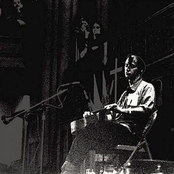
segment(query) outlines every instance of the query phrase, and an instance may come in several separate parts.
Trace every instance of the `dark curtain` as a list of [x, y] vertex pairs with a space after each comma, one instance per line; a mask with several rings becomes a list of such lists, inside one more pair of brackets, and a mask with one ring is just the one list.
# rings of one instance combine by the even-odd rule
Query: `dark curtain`
[[[72, 73], [73, 69], [72, 66], [74, 62], [75, 41], [74, 36], [74, 21], [77, 15], [83, 15], [83, 11], [82, 6], [79, 5], [79, 1], [83, 4], [84, 2], [92, 4], [97, 13], [95, 17], [99, 20], [103, 21], [103, 26], [107, 29], [107, 15], [105, 16], [107, 12], [107, 1], [102, 1], [69, 0], [49, 0], [45, 2], [43, 9], [43, 37], [43, 59], [41, 60], [42, 66], [37, 72], [41, 69], [41, 78], [40, 82], [41, 88], [41, 101], [49, 98], [57, 93], [59, 95], [64, 89], [57, 90], [61, 84], [73, 81]], [[84, 111], [87, 107], [82, 88], [78, 87], [73, 87], [75, 88], [68, 89], [59, 96], [64, 105], [64, 109], [56, 108], [61, 104], [57, 96], [51, 99], [47, 102], [49, 105], [46, 110], [46, 117], [44, 122], [45, 124], [44, 133], [43, 168], [42, 166], [43, 173], [60, 173], [60, 169], [65, 159], [72, 142], [73, 138], [70, 131], [70, 122], [75, 119], [82, 117]], [[41, 140], [41, 133], [42, 117], [38, 114], [40, 116], [33, 119], [29, 129], [29, 138], [33, 140], [32, 136], [36, 136], [36, 132], [38, 130], [40, 137], [39, 139], [35, 138], [37, 142], [32, 148], [28, 144], [28, 162], [31, 165], [26, 169], [29, 174], [40, 170], [39, 166], [41, 161], [38, 148]], [[37, 127], [35, 132], [34, 130]], [[89, 10], [88, 13], [90, 15]]]
[[[75, 16], [77, 12], [78, 0], [70, 0], [66, 1], [62, 0], [48, 0], [45, 5], [44, 10], [44, 30], [45, 34], [44, 43], [44, 55], [42, 71], [42, 98], [45, 99], [55, 94], [59, 85], [65, 82], [64, 75], [66, 72], [68, 67], [68, 63], [72, 56], [71, 53], [72, 35], [73, 21]], [[59, 173], [63, 158], [62, 155], [63, 151], [67, 151], [70, 142], [69, 138], [71, 138], [69, 132], [69, 124], [61, 124], [62, 119], [60, 117], [62, 110], [53, 108], [50, 107], [48, 111], [46, 116], [45, 127], [44, 154], [43, 159], [43, 171], [51, 173]], [[57, 106], [60, 104], [56, 97], [49, 101], [50, 104]], [[64, 142], [60, 145], [61, 136], [65, 137]]]
[[[75, 61], [74, 55], [75, 47], [74, 29], [75, 29], [74, 23], [77, 16], [83, 16], [91, 23], [97, 20], [101, 21], [103, 28], [111, 34], [109, 36], [112, 42], [111, 49], [112, 51], [114, 44], [116, 47], [116, 39], [123, 28], [127, 29], [131, 24], [130, 17], [133, 21], [136, 14], [132, 13], [137, 10], [134, 10], [127, 18], [127, 9], [129, 9], [129, 4], [121, 1], [107, 0], [49, 0], [45, 2], [43, 10], [44, 15], [43, 19], [44, 23], [44, 36], [43, 41], [44, 49], [43, 53], [42, 66], [39, 70], [37, 68], [35, 72], [41, 71], [41, 81], [36, 84], [40, 84], [41, 98], [43, 100], [48, 98], [58, 92], [57, 89], [62, 83], [68, 83], [74, 81], [73, 75], [73, 65]], [[72, 89], [68, 88], [65, 93], [61, 94], [61, 98], [65, 107], [62, 110], [52, 106], [48, 108], [46, 114], [44, 143], [43, 166], [43, 173], [60, 173], [60, 168], [64, 161], [71, 145], [73, 138], [70, 131], [70, 122], [74, 119], [80, 118], [85, 108], [85, 103], [82, 89], [77, 87]], [[52, 98], [48, 103], [54, 106], [58, 106], [60, 102], [57, 97]], [[35, 171], [39, 170], [39, 164], [40, 160], [38, 155], [34, 165]], [[36, 155], [37, 145], [33, 151], [33, 153], [29, 148], [29, 155]], [[109, 54], [109, 60], [111, 57], [115, 59], [114, 54]], [[38, 48], [33, 50], [38, 52]], [[39, 126], [41, 122], [41, 117], [40, 117]], [[35, 67], [39, 67], [40, 63]], [[33, 130], [33, 135], [36, 133]], [[33, 170], [29, 172], [34, 173]], [[75, 102], [78, 97], [77, 103]], [[124, 9], [126, 4], [126, 10]], [[34, 59], [33, 62], [37, 62]], [[34, 73], [30, 73], [34, 76]], [[39, 129], [41, 131], [40, 126]]]

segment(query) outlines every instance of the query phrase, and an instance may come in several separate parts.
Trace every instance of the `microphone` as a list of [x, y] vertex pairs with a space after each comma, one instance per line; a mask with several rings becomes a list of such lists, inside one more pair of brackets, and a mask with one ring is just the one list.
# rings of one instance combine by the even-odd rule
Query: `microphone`
[[5, 125], [9, 124], [14, 118], [9, 117], [11, 116], [6, 116], [4, 114], [1, 118], [1, 119]]
[[75, 81], [77, 82], [68, 83], [60, 85], [60, 87], [67, 87], [77, 85], [81, 84], [80, 83], [79, 81]]
[[21, 115], [24, 111], [25, 110], [21, 110], [19, 111], [18, 111], [8, 116], [6, 115], [2, 115], [1, 117], [1, 121], [2, 119], [3, 123], [7, 125], [8, 124], [14, 119], [17, 117], [21, 117]]

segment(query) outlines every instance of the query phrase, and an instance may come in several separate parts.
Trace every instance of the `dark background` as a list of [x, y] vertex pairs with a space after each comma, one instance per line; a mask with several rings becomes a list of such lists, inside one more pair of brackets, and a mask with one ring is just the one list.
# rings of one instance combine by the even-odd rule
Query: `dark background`
[[[119, 61], [119, 66], [122, 66], [126, 56], [130, 52], [138, 54], [144, 58], [147, 65], [147, 71], [144, 75], [145, 79], [151, 82], [158, 79], [162, 84], [162, 91], [160, 95], [158, 106], [158, 117], [155, 124], [148, 136], [148, 140], [154, 159], [174, 160], [174, 119], [173, 115], [174, 111], [174, 30], [174, 3], [170, 0], [153, 0], [149, 1], [139, 0], [110, 0], [106, 1], [92, 0], [82, 0], [72, 1], [52, 0], [44, 1], [24, 0], [27, 27], [17, 32], [11, 32], [10, 28], [1, 30], [0, 41], [1, 48], [0, 53], [0, 79], [1, 83], [0, 88], [0, 93], [7, 96], [20, 95], [28, 94], [31, 98], [31, 106], [42, 100], [47, 98], [55, 93], [60, 84], [73, 81], [73, 69], [75, 62], [75, 47], [74, 28], [82, 15], [91, 25], [93, 21], [100, 20], [105, 31], [108, 37], [109, 49], [109, 59], [108, 68], [111, 69], [116, 56]], [[65, 100], [65, 106], [64, 110], [58, 111], [53, 109], [49, 111], [45, 129], [44, 171], [59, 171], [68, 151], [72, 141], [69, 124], [69, 120], [81, 117], [81, 115], [86, 108], [86, 102], [79, 89], [73, 89], [68, 94], [68, 100]], [[28, 155], [26, 161], [26, 166], [30, 172], [38, 170], [39, 161], [39, 157], [35, 158], [33, 166], [28, 166], [34, 155], [38, 150], [39, 139], [36, 139], [34, 132], [35, 126], [41, 122], [34, 118], [29, 120], [28, 135]], [[127, 85], [122, 73], [119, 73], [118, 94], [120, 95]], [[10, 2], [2, 1], [4, 11], [2, 22], [9, 12], [8, 9]], [[59, 105], [57, 98], [50, 101], [51, 104]], [[75, 103], [74, 97], [78, 98]], [[3, 21], [1, 27], [3, 28]]]

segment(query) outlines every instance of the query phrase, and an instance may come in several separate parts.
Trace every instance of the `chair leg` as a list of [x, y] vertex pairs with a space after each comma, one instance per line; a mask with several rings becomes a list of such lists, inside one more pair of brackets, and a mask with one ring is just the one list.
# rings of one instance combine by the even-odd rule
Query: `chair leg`
[[144, 139], [144, 142], [148, 153], [149, 159], [153, 160], [152, 159], [152, 155], [150, 151], [149, 146], [146, 139]]
[[149, 158], [152, 159], [152, 156], [147, 142], [145, 138], [144, 137], [143, 141], [140, 141], [137, 145], [136, 147], [131, 154], [123, 166], [123, 168], [127, 166], [134, 155], [137, 151], [137, 149], [138, 151], [140, 147], [144, 144], [145, 144]]
[[127, 160], [123, 165], [123, 169], [124, 168], [129, 165], [129, 163], [132, 158], [136, 152], [143, 143], [141, 140], [137, 145], [136, 147], [131, 154]]

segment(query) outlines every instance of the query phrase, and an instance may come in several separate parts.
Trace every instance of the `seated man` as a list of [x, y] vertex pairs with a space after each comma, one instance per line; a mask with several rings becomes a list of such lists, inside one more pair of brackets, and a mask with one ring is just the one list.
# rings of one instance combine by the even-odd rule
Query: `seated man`
[[[132, 144], [136, 145], [140, 137], [139, 136], [147, 122], [149, 117], [155, 110], [155, 90], [152, 84], [147, 82], [142, 79], [142, 74], [145, 72], [146, 66], [143, 60], [138, 56], [129, 54], [125, 62], [124, 71], [126, 79], [128, 80], [129, 86], [125, 92], [124, 91], [117, 103], [110, 104], [105, 106], [103, 110], [99, 112], [99, 116], [102, 116], [109, 111], [111, 112], [113, 117], [111, 121], [99, 121], [95, 123], [88, 125], [78, 133], [72, 144], [71, 148], [64, 163], [62, 167], [62, 174], [78, 174], [80, 166], [90, 150], [103, 150], [111, 149], [122, 143], [125, 144]], [[87, 117], [93, 113], [85, 112], [83, 116]]]

